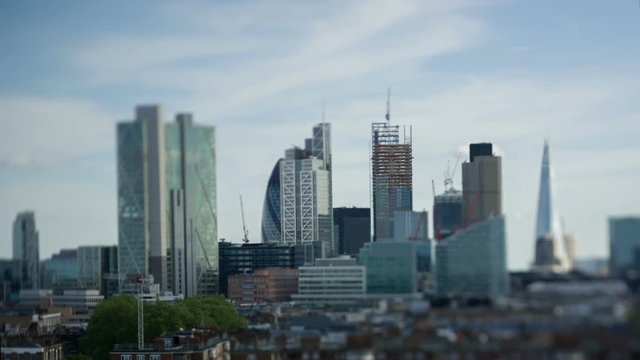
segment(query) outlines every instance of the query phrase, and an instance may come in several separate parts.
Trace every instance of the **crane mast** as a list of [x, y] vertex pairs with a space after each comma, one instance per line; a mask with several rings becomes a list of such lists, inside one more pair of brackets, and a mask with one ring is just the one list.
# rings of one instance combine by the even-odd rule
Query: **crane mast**
[[246, 228], [245, 218], [243, 204], [242, 197], [240, 194], [239, 198], [240, 202], [242, 221], [243, 229], [243, 243], [249, 243], [248, 232], [248, 231]]

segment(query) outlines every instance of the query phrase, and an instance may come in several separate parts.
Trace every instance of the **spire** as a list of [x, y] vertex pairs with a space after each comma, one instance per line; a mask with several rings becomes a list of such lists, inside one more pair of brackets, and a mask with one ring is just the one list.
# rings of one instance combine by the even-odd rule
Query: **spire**
[[535, 266], [541, 268], [555, 272], [560, 272], [568, 270], [569, 265], [564, 246], [562, 230], [559, 214], [556, 209], [554, 202], [553, 179], [553, 170], [550, 163], [549, 141], [545, 140], [542, 159], [538, 206], [536, 232], [535, 236], [536, 240]]

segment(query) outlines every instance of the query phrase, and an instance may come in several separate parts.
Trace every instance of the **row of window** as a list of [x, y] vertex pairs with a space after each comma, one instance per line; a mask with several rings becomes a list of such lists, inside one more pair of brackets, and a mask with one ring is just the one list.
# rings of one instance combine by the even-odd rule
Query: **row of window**
[[[125, 354], [120, 356], [120, 360], [132, 360], [132, 355], [130, 354]], [[158, 354], [150, 354], [150, 360], [160, 360], [160, 355]], [[136, 360], [145, 360], [145, 355], [143, 354], [137, 354], [136, 356]]]

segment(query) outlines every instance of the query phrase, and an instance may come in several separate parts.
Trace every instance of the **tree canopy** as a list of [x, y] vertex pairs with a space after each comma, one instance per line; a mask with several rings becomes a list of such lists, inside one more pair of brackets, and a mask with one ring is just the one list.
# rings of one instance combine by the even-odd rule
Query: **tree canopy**
[[[151, 342], [165, 332], [191, 328], [198, 326], [206, 326], [217, 327], [225, 331], [234, 331], [246, 327], [246, 320], [240, 316], [232, 305], [222, 296], [188, 298], [171, 305], [165, 302], [149, 303], [144, 305], [145, 343]], [[97, 307], [89, 322], [86, 335], [81, 342], [82, 351], [95, 360], [106, 360], [114, 345], [120, 343], [136, 343], [137, 323], [137, 308], [136, 299], [129, 295], [119, 295], [105, 301]]]

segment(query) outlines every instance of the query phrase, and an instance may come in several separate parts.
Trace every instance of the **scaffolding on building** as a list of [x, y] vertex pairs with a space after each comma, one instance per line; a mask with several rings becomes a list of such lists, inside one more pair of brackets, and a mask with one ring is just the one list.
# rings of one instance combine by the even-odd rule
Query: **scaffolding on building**
[[411, 126], [407, 135], [405, 127], [401, 138], [400, 125], [392, 125], [388, 122], [372, 123], [372, 176], [371, 176], [374, 213], [374, 235], [375, 239], [391, 237], [391, 229], [389, 221], [393, 216], [395, 210], [412, 210], [412, 141]]

